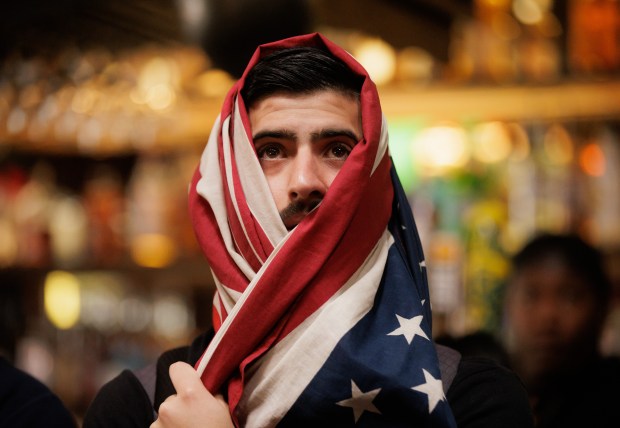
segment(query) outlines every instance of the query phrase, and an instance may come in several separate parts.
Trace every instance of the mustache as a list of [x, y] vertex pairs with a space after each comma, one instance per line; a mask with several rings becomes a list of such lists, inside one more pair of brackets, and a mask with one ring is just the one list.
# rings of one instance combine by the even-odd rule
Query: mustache
[[279, 213], [282, 220], [286, 225], [288, 220], [300, 214], [307, 214], [310, 212], [320, 204], [323, 198], [313, 198], [311, 199], [304, 199], [296, 200], [292, 202], [286, 207], [279, 212]]

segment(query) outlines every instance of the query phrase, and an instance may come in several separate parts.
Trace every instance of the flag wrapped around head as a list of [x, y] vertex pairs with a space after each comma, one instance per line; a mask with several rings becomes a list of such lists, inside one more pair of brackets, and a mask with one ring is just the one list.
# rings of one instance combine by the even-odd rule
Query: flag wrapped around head
[[[436, 354], [430, 338], [431, 318], [422, 253], [409, 207], [389, 159], [387, 129], [375, 86], [362, 66], [347, 52], [317, 33], [259, 46], [242, 77], [228, 93], [190, 187], [190, 212], [198, 241], [209, 262], [217, 286], [213, 307], [215, 336], [196, 366], [206, 387], [213, 392], [225, 389], [232, 412], [243, 427], [298, 426], [299, 421], [342, 421], [344, 426], [356, 423], [361, 418], [386, 417], [398, 420], [394, 408], [406, 413], [404, 421], [435, 421], [433, 426], [451, 426], [452, 417], [442, 392]], [[332, 55], [361, 77], [360, 108], [363, 137], [353, 149], [319, 205], [289, 232], [282, 222], [254, 148], [248, 114], [241, 93], [248, 73], [261, 58], [279, 50], [302, 46], [318, 47]], [[396, 351], [382, 342], [387, 340], [403, 348]], [[379, 426], [385, 426], [385, 420], [378, 419]]]

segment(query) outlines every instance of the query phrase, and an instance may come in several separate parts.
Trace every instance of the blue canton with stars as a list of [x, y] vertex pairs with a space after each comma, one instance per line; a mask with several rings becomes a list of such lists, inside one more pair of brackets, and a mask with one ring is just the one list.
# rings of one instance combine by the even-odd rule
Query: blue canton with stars
[[308, 426], [314, 423], [324, 426], [353, 427], [457, 427], [444, 395], [436, 353], [432, 342], [430, 301], [420, 242], [409, 205], [393, 168], [392, 175], [395, 191], [393, 213], [389, 228], [396, 242], [389, 250], [386, 265], [373, 307], [338, 343], [323, 366], [278, 425], [284, 427]]

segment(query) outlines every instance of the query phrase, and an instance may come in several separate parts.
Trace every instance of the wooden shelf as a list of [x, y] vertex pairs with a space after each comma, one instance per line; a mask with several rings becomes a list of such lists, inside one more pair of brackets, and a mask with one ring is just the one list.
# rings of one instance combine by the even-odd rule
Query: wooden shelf
[[[432, 85], [419, 88], [407, 88], [392, 86], [383, 87], [379, 89], [383, 111], [388, 120], [419, 119], [429, 123], [440, 121], [514, 121], [522, 123], [547, 121], [600, 120], [620, 119], [620, 79], [608, 79], [603, 81], [570, 81], [547, 85], [467, 86]], [[160, 114], [145, 118], [157, 129], [151, 143], [141, 146], [129, 142], [112, 144], [104, 138], [97, 146], [85, 148], [73, 141], [55, 141], [53, 136], [45, 136], [39, 141], [32, 141], [25, 135], [8, 135], [0, 128], [0, 147], [7, 146], [30, 152], [57, 153], [70, 153], [96, 157], [145, 152], [173, 152], [185, 149], [200, 150], [206, 142], [212, 126], [220, 111], [222, 100], [220, 96], [199, 101], [187, 102], [168, 114]]]
[[400, 90], [396, 88], [380, 88], [383, 111], [388, 118], [422, 118], [430, 121], [449, 120], [461, 121], [466, 120], [496, 120], [526, 122], [558, 120], [592, 120], [620, 118], [620, 80], [613, 80], [601, 82], [569, 82], [552, 85], [527, 86], [459, 87], [443, 87], [439, 86], [422, 89]]

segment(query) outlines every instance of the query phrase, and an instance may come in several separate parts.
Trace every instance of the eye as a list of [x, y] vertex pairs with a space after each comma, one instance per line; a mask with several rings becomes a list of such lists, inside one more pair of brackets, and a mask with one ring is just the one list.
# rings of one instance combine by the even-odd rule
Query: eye
[[584, 300], [584, 294], [582, 293], [578, 290], [569, 288], [570, 289], [563, 290], [561, 294], [561, 298], [563, 302], [569, 304], [573, 305], [583, 300]]
[[352, 149], [349, 145], [342, 143], [334, 143], [329, 147], [328, 151], [328, 155], [335, 158], [342, 159], [346, 159], [350, 153]]
[[276, 144], [266, 144], [257, 149], [257, 154], [260, 159], [276, 159], [282, 157], [283, 152], [281, 146]]

